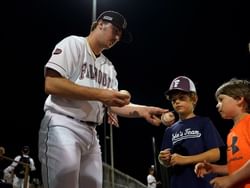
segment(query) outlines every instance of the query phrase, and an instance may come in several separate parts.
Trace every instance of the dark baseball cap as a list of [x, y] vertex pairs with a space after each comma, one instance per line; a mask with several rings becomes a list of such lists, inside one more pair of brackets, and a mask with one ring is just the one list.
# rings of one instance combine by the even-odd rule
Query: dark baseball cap
[[30, 151], [30, 147], [26, 145], [27, 146], [23, 146], [22, 149], [23, 152], [26, 153]]
[[177, 77], [172, 81], [170, 86], [169, 88], [165, 93], [165, 94], [168, 98], [170, 94], [171, 95], [172, 92], [177, 90], [187, 92], [192, 92], [196, 93], [196, 90], [195, 85], [191, 79], [185, 76], [179, 76]]
[[127, 43], [131, 43], [133, 39], [132, 36], [132, 35], [127, 29], [127, 22], [123, 15], [115, 11], [103, 11], [105, 12], [101, 13], [97, 19], [97, 21], [102, 20], [106, 21], [111, 23], [117, 27], [122, 30], [122, 35], [120, 41]]

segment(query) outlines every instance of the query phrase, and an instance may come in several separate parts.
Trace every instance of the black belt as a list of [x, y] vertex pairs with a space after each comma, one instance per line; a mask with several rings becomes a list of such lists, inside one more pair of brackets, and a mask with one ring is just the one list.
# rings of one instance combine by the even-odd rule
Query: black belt
[[97, 126], [98, 124], [99, 123], [88, 121], [80, 120], [68, 115], [65, 115], [70, 118], [78, 121], [82, 123], [84, 123], [90, 126]]

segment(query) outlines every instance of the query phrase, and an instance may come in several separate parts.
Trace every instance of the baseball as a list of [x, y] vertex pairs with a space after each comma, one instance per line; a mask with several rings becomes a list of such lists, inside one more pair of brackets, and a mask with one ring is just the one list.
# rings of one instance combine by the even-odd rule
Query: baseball
[[162, 114], [161, 118], [161, 122], [166, 126], [171, 126], [175, 121], [175, 116], [173, 112], [167, 112], [163, 114]]
[[129, 100], [128, 98], [129, 102], [131, 98], [131, 94], [126, 90], [120, 90], [119, 92], [123, 94], [125, 94], [129, 96]]

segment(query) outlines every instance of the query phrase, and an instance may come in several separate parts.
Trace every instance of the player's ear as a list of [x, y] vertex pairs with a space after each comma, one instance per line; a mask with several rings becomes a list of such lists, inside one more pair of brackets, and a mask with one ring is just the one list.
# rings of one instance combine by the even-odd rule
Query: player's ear
[[99, 20], [97, 26], [101, 31], [105, 25], [105, 23], [101, 20]]

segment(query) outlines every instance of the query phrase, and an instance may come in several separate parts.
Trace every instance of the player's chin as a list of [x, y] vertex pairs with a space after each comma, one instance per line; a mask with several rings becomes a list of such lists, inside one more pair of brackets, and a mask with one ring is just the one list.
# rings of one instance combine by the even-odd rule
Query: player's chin
[[111, 48], [119, 41], [116, 40], [113, 40], [109, 41], [108, 47]]

